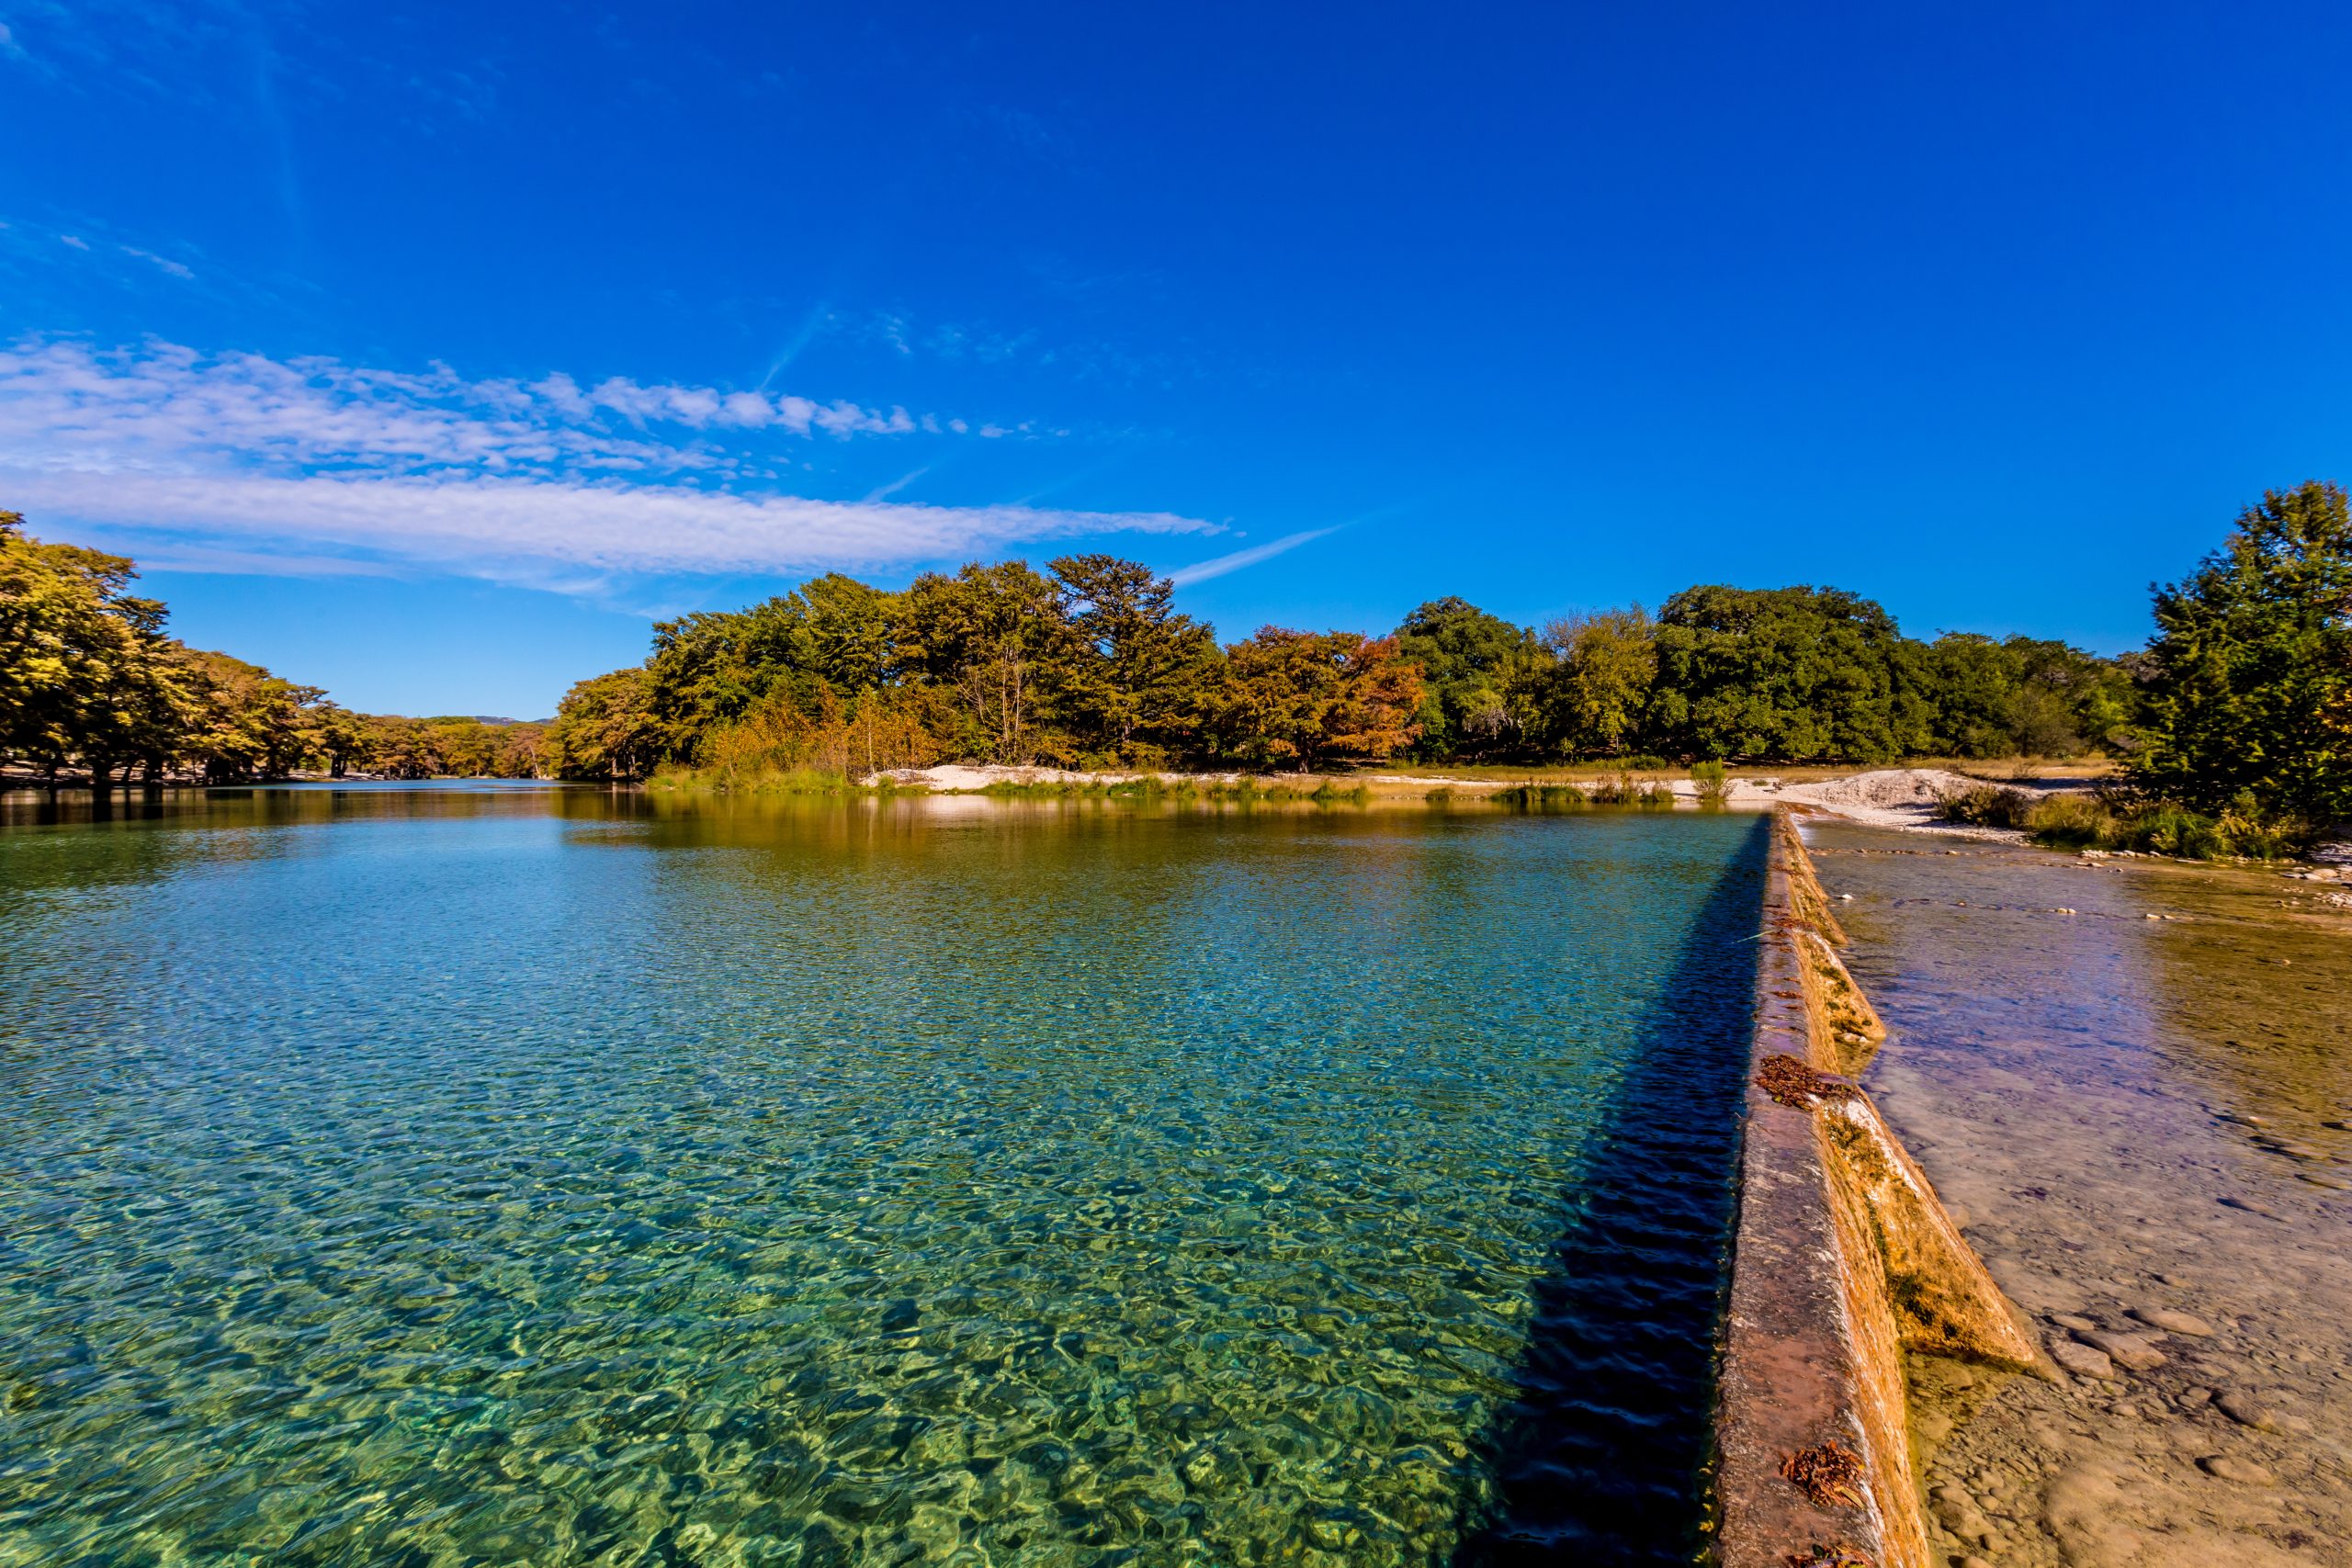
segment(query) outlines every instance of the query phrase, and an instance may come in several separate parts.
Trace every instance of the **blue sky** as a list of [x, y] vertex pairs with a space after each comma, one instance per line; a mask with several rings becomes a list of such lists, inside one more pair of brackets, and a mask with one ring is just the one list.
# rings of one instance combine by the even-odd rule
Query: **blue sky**
[[833, 567], [889, 583], [966, 558], [1105, 547], [1180, 573], [1182, 604], [1232, 638], [1265, 622], [1376, 628], [1446, 592], [1524, 622], [1711, 581], [1833, 583], [1880, 597], [1912, 632], [2029, 630], [2115, 651], [2144, 637], [2147, 584], [2188, 568], [2261, 488], [2348, 473], [2352, 328], [2352, 13], [2342, 7], [2126, 5], [990, 7], [356, 6], [0, 0], [0, 498], [36, 531], [135, 554], [187, 640], [241, 653], [370, 710], [546, 715], [570, 682], [642, 657], [650, 616], [740, 604]]

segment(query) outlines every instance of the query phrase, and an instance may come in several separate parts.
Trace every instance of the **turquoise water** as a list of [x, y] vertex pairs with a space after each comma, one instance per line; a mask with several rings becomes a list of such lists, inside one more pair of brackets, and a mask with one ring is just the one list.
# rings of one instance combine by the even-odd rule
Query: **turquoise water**
[[1597, 813], [1543, 818], [1380, 811], [1206, 812], [960, 799], [696, 805], [583, 791], [217, 791], [137, 819], [0, 828], [0, 1563], [1391, 1564], [1688, 1560], [1700, 1544], [1709, 1383], [1763, 847], [1757, 818]]

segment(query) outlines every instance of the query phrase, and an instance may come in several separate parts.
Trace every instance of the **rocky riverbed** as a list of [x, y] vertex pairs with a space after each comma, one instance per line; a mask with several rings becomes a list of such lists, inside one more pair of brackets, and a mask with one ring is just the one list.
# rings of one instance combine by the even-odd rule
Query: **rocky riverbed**
[[1994, 1377], [1947, 1362], [1915, 1363], [1914, 1389], [1936, 1548], [1943, 1563], [2151, 1568], [2352, 1564], [2352, 916], [2320, 886], [2266, 873], [2068, 856], [1816, 821], [1806, 833], [1819, 869], [1855, 942], [1848, 959], [1894, 1032], [1865, 1080], [2062, 1370], [2055, 1382]]

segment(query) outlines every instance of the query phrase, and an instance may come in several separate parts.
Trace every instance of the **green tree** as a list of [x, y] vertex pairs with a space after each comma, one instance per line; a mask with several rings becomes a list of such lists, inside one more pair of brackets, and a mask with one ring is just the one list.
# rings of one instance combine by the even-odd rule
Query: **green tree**
[[660, 756], [691, 763], [699, 739], [719, 726], [738, 719], [803, 669], [808, 650], [807, 602], [797, 594], [775, 597], [741, 612], [702, 612], [655, 624], [653, 652], [648, 661], [644, 701], [654, 728], [654, 743]]
[[649, 773], [661, 756], [662, 730], [650, 705], [650, 671], [633, 667], [577, 682], [567, 694], [545, 739], [548, 765], [559, 777], [614, 781], [641, 778]]
[[311, 750], [313, 757], [323, 763], [331, 778], [345, 778], [355, 761], [366, 767], [369, 718], [323, 699], [312, 707]]
[[1840, 590], [1801, 587], [1754, 591], [1709, 584], [1670, 597], [1660, 613], [1656, 642], [1659, 665], [1645, 724], [1658, 750], [1703, 757], [1877, 761], [1922, 751], [1929, 738], [1931, 711], [1919, 645], [1903, 637], [1893, 616], [1874, 602]]
[[2129, 750], [2136, 695], [2131, 677], [2120, 664], [2060, 642], [2018, 636], [2000, 640], [1973, 633], [1946, 633], [1927, 648], [1925, 663], [1934, 709], [1932, 750], [1959, 757], [2070, 756], [2089, 749]]
[[136, 766], [153, 784], [175, 773], [220, 784], [282, 778], [317, 761], [339, 777], [356, 764], [405, 778], [448, 772], [528, 775], [541, 767], [541, 728], [460, 716], [425, 720], [356, 714], [326, 701], [324, 693], [224, 653], [189, 649], [164, 634], [165, 606], [130, 592], [135, 564], [120, 556], [28, 537], [18, 514], [0, 512], [0, 761], [28, 760], [54, 783], [62, 769], [75, 766], [101, 789], [111, 788], [119, 773]]
[[1496, 617], [1456, 596], [1425, 603], [1409, 614], [1394, 635], [1400, 655], [1418, 666], [1423, 677], [1416, 753], [1427, 759], [1477, 758], [1521, 748], [1536, 720], [1542, 679], [1549, 661], [1532, 631]]
[[164, 749], [183, 718], [187, 699], [174, 644], [163, 632], [166, 613], [162, 603], [128, 592], [136, 567], [126, 558], [68, 545], [46, 544], [25, 534], [20, 513], [0, 512], [0, 756], [29, 759], [52, 780], [69, 761], [80, 764], [100, 788], [110, 784], [116, 767]]
[[1575, 756], [1620, 756], [1635, 747], [1657, 669], [1657, 627], [1638, 603], [1629, 607], [1578, 614], [1549, 623], [1543, 638], [1555, 661], [1545, 680], [1543, 730], [1549, 743]]
[[1102, 554], [1059, 558], [1048, 564], [1060, 615], [1070, 634], [1053, 644], [1057, 659], [1049, 673], [1056, 713], [1091, 751], [1125, 762], [1156, 762], [1193, 741], [1205, 696], [1215, 686], [1221, 658], [1211, 629], [1173, 610], [1173, 583], [1137, 563]]
[[831, 573], [808, 581], [795, 596], [802, 607], [800, 628], [790, 648], [793, 662], [846, 694], [863, 694], [878, 690], [896, 680], [902, 636], [900, 596], [873, 587], [840, 573]]
[[217, 651], [187, 650], [183, 657], [200, 692], [194, 721], [181, 742], [181, 761], [212, 784], [227, 784], [285, 777], [300, 768], [317, 750], [319, 719], [315, 709], [324, 692], [278, 677], [264, 668]]
[[952, 691], [967, 725], [967, 742], [975, 752], [1001, 763], [1024, 763], [1062, 750], [1059, 738], [1043, 733], [1045, 687], [1040, 676], [1065, 660], [1070, 637], [1055, 585], [1020, 560], [967, 565], [954, 577], [926, 572], [906, 592], [906, 653], [931, 681]]
[[2184, 581], [2154, 590], [2156, 635], [2148, 650], [2149, 740], [2132, 766], [2137, 780], [2159, 794], [2205, 810], [2222, 810], [2247, 795], [2261, 808], [2332, 819], [2352, 815], [2352, 525], [2344, 488], [2312, 480], [2290, 491], [2271, 491], [2240, 513], [2226, 542]]

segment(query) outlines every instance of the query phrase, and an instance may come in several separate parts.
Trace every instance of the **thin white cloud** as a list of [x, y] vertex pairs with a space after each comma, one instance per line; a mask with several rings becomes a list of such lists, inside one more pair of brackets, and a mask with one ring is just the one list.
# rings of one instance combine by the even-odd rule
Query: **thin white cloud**
[[952, 559], [1038, 540], [1120, 532], [1170, 534], [1205, 531], [1209, 525], [1167, 513], [1082, 513], [1006, 506], [956, 507], [736, 494], [676, 485], [475, 477], [243, 476], [71, 471], [0, 473], [10, 508], [36, 518], [53, 513], [118, 529], [159, 528], [223, 539], [283, 540], [362, 551], [447, 570], [511, 580], [535, 561], [628, 573], [788, 571]]
[[398, 568], [383, 562], [321, 555], [295, 555], [192, 546], [165, 546], [162, 550], [141, 550], [137, 558], [141, 570], [213, 575], [303, 577], [390, 577], [401, 574]]
[[1174, 570], [1168, 574], [1170, 581], [1180, 587], [1208, 581], [1250, 567], [1338, 531], [1336, 526], [1295, 532], [1263, 545], [1249, 547]]
[[326, 359], [212, 355], [162, 342], [105, 353], [74, 341], [25, 340], [0, 351], [0, 503], [32, 515], [157, 537], [157, 546], [223, 564], [260, 555], [336, 572], [403, 565], [586, 592], [614, 575], [781, 571], [909, 565], [1003, 550], [1029, 542], [1115, 533], [1216, 533], [1214, 525], [1165, 513], [1094, 513], [1018, 505], [943, 506], [892, 502], [892, 485], [857, 502], [776, 493], [768, 483], [775, 440], [906, 434], [921, 427], [909, 412], [737, 390], [608, 378], [587, 388], [561, 372], [533, 379], [469, 380], [444, 365], [415, 372], [379, 370]]
[[151, 251], [130, 245], [124, 244], [118, 247], [126, 254], [147, 262], [169, 275], [183, 280], [194, 280], [194, 271], [184, 264]]
[[910, 471], [899, 478], [870, 491], [864, 499], [868, 502], [876, 502], [884, 501], [906, 488], [930, 471], [930, 466], [926, 465]]
[[921, 427], [904, 408], [870, 409], [853, 402], [609, 378], [588, 389], [560, 371], [534, 380], [468, 379], [442, 364], [419, 373], [381, 370], [316, 356], [279, 360], [254, 354], [209, 355], [166, 342], [104, 352], [74, 340], [28, 338], [0, 349], [0, 462], [35, 457], [43, 466], [124, 466], [158, 452], [182, 458], [197, 453], [298, 464], [380, 464], [418, 470], [461, 464], [508, 471], [545, 465], [685, 471], [740, 467], [740, 457], [711, 438], [773, 428], [795, 435], [907, 434]]

